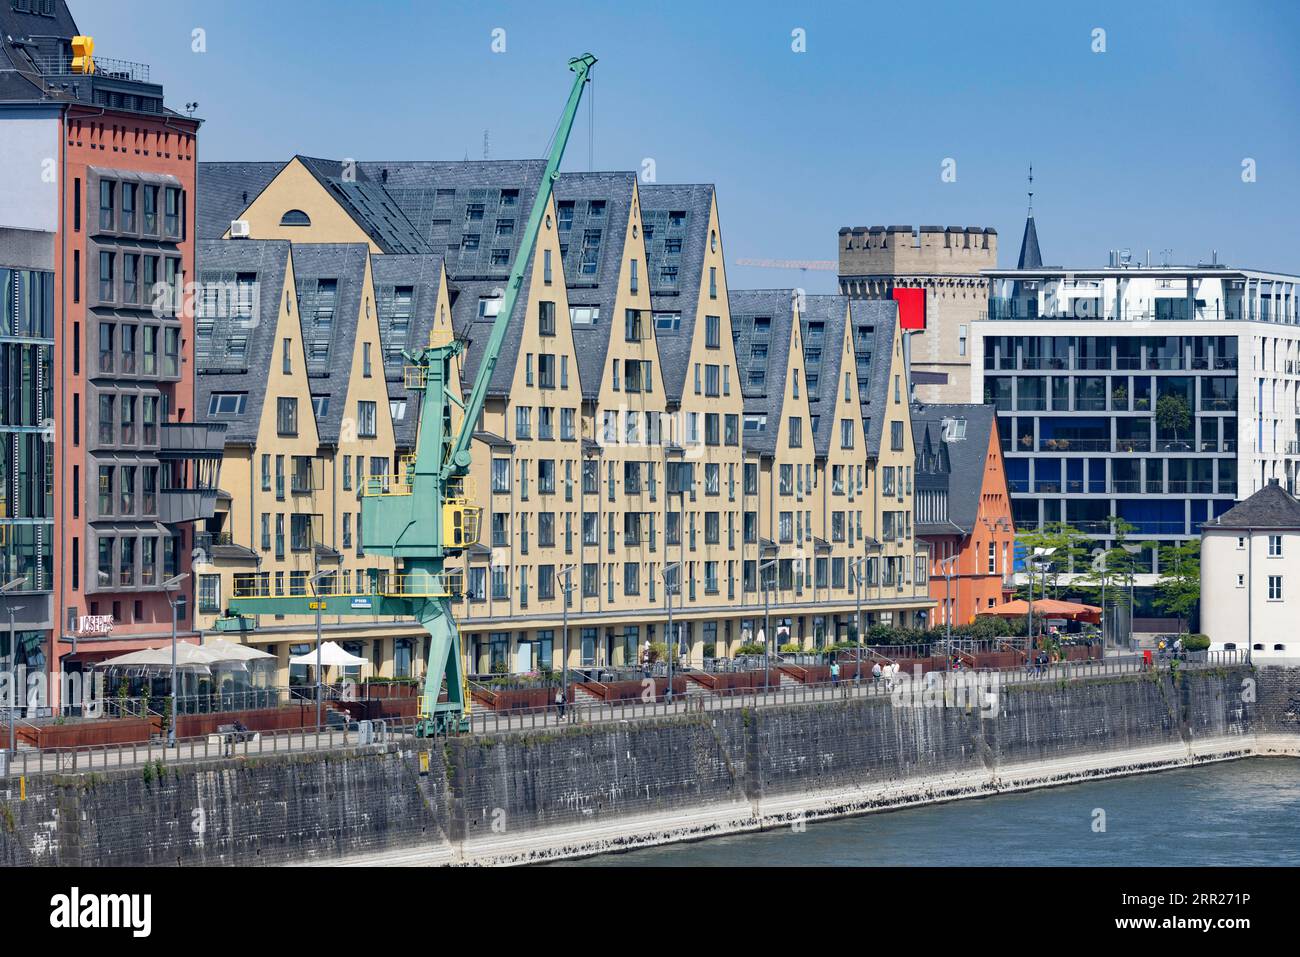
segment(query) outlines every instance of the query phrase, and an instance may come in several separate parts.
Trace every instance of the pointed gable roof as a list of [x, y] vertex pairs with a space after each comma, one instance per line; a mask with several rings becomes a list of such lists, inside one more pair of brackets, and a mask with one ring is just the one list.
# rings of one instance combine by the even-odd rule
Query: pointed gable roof
[[653, 312], [680, 312], [680, 326], [674, 331], [656, 330], [666, 394], [671, 401], [680, 401], [688, 373], [715, 187], [710, 184], [690, 185], [643, 185], [640, 190], [643, 225]]
[[[631, 172], [577, 173], [561, 175], [554, 188], [561, 245], [565, 247], [562, 257], [570, 306], [599, 306], [601, 316], [596, 324], [573, 326], [573, 332], [580, 381], [585, 398], [595, 398], [600, 391], [610, 339], [620, 325], [614, 311], [623, 263], [628, 221], [636, 185], [636, 174]], [[590, 239], [598, 244], [598, 251], [584, 263], [584, 251]], [[560, 209], [571, 203], [571, 221]]]
[[[808, 386], [810, 412], [818, 422], [814, 438], [816, 454], [821, 457], [828, 454], [835, 429], [835, 413], [843, 367], [843, 345], [848, 314], [848, 297], [837, 295], [805, 295], [801, 315], [804, 336], [805, 382], [809, 376], [816, 376], [816, 386]], [[809, 330], [820, 324], [822, 336], [820, 347], [814, 345], [816, 337]], [[820, 348], [820, 361], [814, 361], [809, 354], [814, 348]]]
[[[408, 362], [400, 353], [405, 350], [418, 349], [426, 345], [437, 318], [436, 311], [442, 284], [442, 257], [435, 255], [383, 255], [371, 257], [372, 270], [381, 339], [384, 351], [383, 362], [390, 398], [407, 400], [405, 417], [393, 421], [396, 443], [403, 448], [413, 447], [417, 434], [422, 392], [407, 389], [404, 382], [404, 370]], [[406, 325], [406, 333], [395, 332], [395, 326], [403, 321]], [[406, 300], [404, 291], [409, 286], [411, 299]]]
[[994, 428], [994, 408], [990, 405], [968, 404], [914, 404], [911, 410], [913, 438], [916, 451], [916, 479], [918, 488], [946, 489], [949, 521], [953, 527], [917, 528], [923, 534], [941, 534], [958, 530], [965, 535], [972, 532], [978, 519], [985, 471], [985, 458], [989, 450]]
[[1279, 484], [1268, 484], [1230, 509], [1218, 518], [1206, 523], [1207, 527], [1246, 531], [1253, 530], [1300, 530], [1300, 500], [1291, 495]]
[[[339, 439], [352, 364], [370, 249], [362, 244], [303, 244], [294, 244], [292, 254], [297, 287], [298, 309], [307, 357], [307, 367], [313, 395], [330, 395], [326, 415], [317, 421], [320, 441], [335, 444]], [[327, 283], [333, 282], [335, 287], [331, 300]]]
[[[247, 395], [244, 414], [229, 421], [226, 442], [249, 443], [255, 442], [267, 385], [267, 372], [275, 355], [277, 319], [280, 315], [282, 290], [290, 267], [291, 243], [281, 240], [201, 240], [196, 243], [199, 281], [205, 286], [216, 282], [230, 287], [241, 274], [252, 278], [257, 295], [255, 317], [242, 318], [232, 313], [230, 299], [217, 300], [218, 309], [214, 315], [213, 304], [200, 295], [197, 303], [196, 330], [213, 323], [209, 332], [195, 332], [197, 407], [201, 417], [205, 417], [213, 392], [239, 392]], [[231, 355], [229, 348], [233, 333], [246, 338], [242, 354]]]
[[[766, 290], [733, 290], [729, 292], [733, 334], [737, 355], [752, 357], [754, 345], [767, 345], [765, 367], [761, 386], [750, 381], [749, 370], [757, 368], [752, 359], [740, 374], [745, 413], [767, 415], [767, 429], [749, 434], [745, 441], [746, 448], [770, 455], [775, 452], [786, 392], [794, 316], [794, 297], [798, 294], [792, 289], [770, 289]], [[768, 332], [764, 333], [761, 327], [761, 320], [767, 320]]]
[[867, 439], [868, 455], [873, 457], [879, 454], [884, 419], [888, 406], [894, 340], [898, 322], [897, 302], [890, 300], [871, 300], [851, 299], [849, 304], [854, 348], [859, 367], [859, 388], [862, 399], [862, 412]]

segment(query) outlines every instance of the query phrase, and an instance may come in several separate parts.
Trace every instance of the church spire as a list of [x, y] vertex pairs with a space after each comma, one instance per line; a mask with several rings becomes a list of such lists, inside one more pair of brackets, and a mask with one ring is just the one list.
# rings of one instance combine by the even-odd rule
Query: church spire
[[1027, 217], [1017, 267], [1021, 269], [1042, 267], [1042, 260], [1037, 236], [1032, 204], [1033, 200], [1033, 178], [1032, 165], [1030, 165], [1028, 180], [1029, 187], [1028, 192], [1029, 203]]

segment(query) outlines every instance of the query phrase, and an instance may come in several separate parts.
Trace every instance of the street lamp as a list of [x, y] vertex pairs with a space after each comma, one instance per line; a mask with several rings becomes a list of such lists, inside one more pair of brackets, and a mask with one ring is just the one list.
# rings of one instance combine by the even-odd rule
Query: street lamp
[[678, 561], [664, 565], [660, 572], [664, 587], [664, 594], [667, 616], [665, 640], [667, 663], [667, 685], [665, 697], [666, 703], [671, 703], [673, 688], [673, 652], [679, 648], [673, 625], [671, 596], [675, 582], [679, 582], [682, 571], [682, 563]]
[[1106, 644], [1106, 584], [1108, 575], [1107, 562], [1107, 551], [1104, 547], [1093, 550], [1094, 560], [1094, 570], [1098, 571], [1101, 582], [1101, 604], [1100, 627], [1102, 638], [1102, 653], [1104, 657]]
[[[1134, 585], [1136, 576], [1132, 562], [1130, 562], [1127, 571], [1129, 582], [1129, 607], [1128, 611], [1129, 625], [1129, 649], [1133, 649], [1134, 641], [1134, 632], [1133, 625], [1135, 606]], [[1122, 544], [1121, 548], [1130, 555], [1137, 555], [1143, 550], [1142, 546], [1133, 544]]]
[[946, 639], [951, 649], [951, 624], [952, 612], [951, 583], [952, 571], [958, 558], [956, 554], [937, 562], [943, 573], [945, 580], [945, 609]]
[[770, 644], [772, 640], [770, 621], [769, 595], [770, 579], [764, 574], [766, 570], [776, 565], [780, 559], [774, 558], [758, 565], [758, 574], [763, 587], [765, 631], [764, 636], [765, 687], [765, 695], [770, 689]]
[[[1034, 583], [1033, 570], [1035, 565], [1046, 566], [1048, 558], [1055, 553], [1056, 549], [1052, 548], [1035, 548], [1031, 555], [1026, 556], [1026, 565], [1029, 575], [1028, 627], [1028, 637], [1032, 648], [1033, 642], [1033, 587]], [[1045, 593], [1045, 579], [1044, 581], [1044, 595]]]
[[857, 675], [860, 675], [862, 664], [863, 647], [862, 626], [862, 590], [865, 578], [864, 574], [859, 570], [867, 561], [867, 557], [863, 556], [851, 562], [849, 566], [855, 580], [856, 604], [856, 615], [855, 626], [857, 646]]
[[179, 696], [177, 688], [177, 609], [179, 598], [175, 593], [179, 592], [180, 585], [189, 577], [189, 573], [181, 573], [163, 582], [160, 587], [167, 599], [171, 610], [171, 650], [172, 654], [171, 673], [171, 713], [168, 729], [168, 747], [177, 747], [175, 731], [179, 712]]
[[15, 669], [16, 649], [15, 615], [17, 611], [23, 610], [23, 606], [14, 606], [8, 595], [25, 585], [29, 577], [25, 575], [0, 586], [0, 593], [6, 597], [9, 620], [9, 654], [10, 664], [9, 699], [7, 713], [9, 720], [9, 745], [8, 752], [11, 759], [16, 750], [15, 714], [17, 702], [16, 673]]
[[571, 593], [574, 587], [571, 578], [575, 565], [571, 564], [561, 569], [556, 575], [557, 584], [563, 579], [561, 590], [563, 596], [562, 613], [562, 670], [562, 698], [567, 706], [568, 666], [569, 653], [568, 610]]
[[315, 685], [316, 699], [316, 719], [317, 735], [322, 729], [323, 706], [322, 657], [322, 611], [323, 603], [320, 588], [321, 583], [333, 577], [334, 571], [323, 571], [318, 569], [309, 579], [315, 598], [314, 602], [316, 642], [316, 681]]

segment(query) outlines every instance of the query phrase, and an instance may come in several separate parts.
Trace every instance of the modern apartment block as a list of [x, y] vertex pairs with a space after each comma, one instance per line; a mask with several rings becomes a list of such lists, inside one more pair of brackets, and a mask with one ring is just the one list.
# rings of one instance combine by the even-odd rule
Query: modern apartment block
[[1013, 589], [1015, 536], [998, 427], [992, 406], [968, 404], [931, 405], [915, 404], [911, 413], [916, 451], [916, 485], [915, 502], [917, 535], [929, 544], [932, 556], [930, 594], [939, 602], [935, 625], [961, 625], [971, 623], [977, 614], [1002, 602]]
[[[192, 343], [184, 285], [193, 272], [193, 214], [197, 120], [168, 110], [145, 65], [91, 56], [64, 2], [4, 2], [0, 6], [0, 262], [5, 269], [6, 480], [3, 553], [6, 572], [28, 576], [22, 596], [20, 656], [30, 669], [69, 670], [170, 634], [172, 610], [162, 583], [188, 571], [191, 543], [186, 526], [215, 506], [220, 449], [209, 447], [208, 428], [194, 425]], [[191, 633], [187, 583], [176, 595], [182, 633]]]
[[[1017, 528], [1034, 528], [1051, 521], [1066, 521], [1104, 540], [1111, 536], [1106, 519], [1114, 514], [1135, 526], [1138, 538], [1164, 543], [1197, 537], [1202, 525], [1274, 480], [1294, 492], [1300, 448], [1300, 277], [1203, 263], [1195, 266], [1151, 266], [1128, 263], [1113, 255], [1111, 264], [1098, 268], [1040, 267], [986, 272], [995, 289], [983, 318], [973, 328], [972, 400], [995, 404]], [[1149, 553], [1142, 561], [1151, 574], [1159, 568]]]
[[924, 317], [924, 326], [910, 330], [911, 365], [917, 400], [925, 402], [966, 402], [969, 395], [971, 356], [969, 330], [985, 309], [990, 285], [983, 271], [997, 267], [997, 233], [990, 227], [888, 226], [844, 227], [839, 230], [839, 282], [841, 294], [860, 299], [891, 299], [897, 290], [920, 289], [925, 304], [915, 321]]
[[[458, 615], [471, 674], [558, 665], [567, 585], [571, 665], [633, 665], [643, 642], [665, 640], [667, 586], [680, 650], [689, 661], [728, 655], [763, 628], [764, 586], [773, 624], [804, 645], [846, 634], [857, 598], [849, 561], [874, 549], [864, 568], [864, 612], [874, 621], [919, 625], [929, 612], [927, 554], [911, 533], [911, 435], [901, 334], [894, 302], [854, 303], [836, 296], [831, 322], [801, 315], [790, 291], [746, 295], [743, 323], [734, 324], [713, 187], [643, 185], [630, 173], [563, 174], [554, 188], [473, 446], [473, 479], [485, 512], [480, 545], [464, 553], [465, 593]], [[414, 439], [416, 405], [402, 387], [400, 350], [441, 325], [446, 309], [456, 334], [470, 341], [461, 382], [466, 388], [478, 369], [475, 343], [487, 336], [541, 170], [537, 162], [342, 163], [298, 157], [285, 164], [204, 164], [200, 170], [202, 235], [214, 239], [212, 256], [288, 240], [290, 261], [319, 244], [363, 244], [375, 284], [394, 438], [381, 436], [372, 455], [397, 460]], [[872, 372], [870, 389], [853, 379], [842, 408], [830, 408], [818, 432], [816, 375], [804, 370], [803, 340], [841, 344], [855, 356], [846, 373]], [[419, 667], [375, 644], [381, 635], [400, 641], [403, 622], [328, 621], [327, 628], [388, 675]], [[244, 640], [280, 644], [312, 623], [262, 619]], [[325, 502], [347, 499], [341, 471], [323, 468]], [[260, 542], [245, 520], [230, 525], [231, 541], [256, 554]], [[850, 425], [851, 446], [830, 442], [837, 414]], [[260, 435], [256, 455], [277, 455], [278, 432]], [[299, 277], [298, 321], [306, 329], [313, 319]], [[341, 526], [327, 544], [350, 560]], [[826, 454], [836, 462], [837, 482], [827, 482]], [[828, 485], [853, 509], [833, 508]], [[213, 618], [214, 627], [247, 627]]]

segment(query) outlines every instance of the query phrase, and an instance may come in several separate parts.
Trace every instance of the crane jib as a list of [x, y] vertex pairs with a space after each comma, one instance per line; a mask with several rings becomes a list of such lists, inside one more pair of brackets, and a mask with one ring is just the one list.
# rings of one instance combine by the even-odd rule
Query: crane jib
[[483, 408], [490, 383], [523, 281], [523, 276], [535, 247], [542, 220], [553, 192], [553, 188], [590, 71], [596, 60], [590, 53], [570, 60], [569, 65], [575, 76], [568, 100], [559, 122], [553, 144], [514, 260], [501, 304], [493, 325], [458, 431], [443, 465], [445, 477], [464, 470], [468, 461], [468, 451], [475, 427]]

